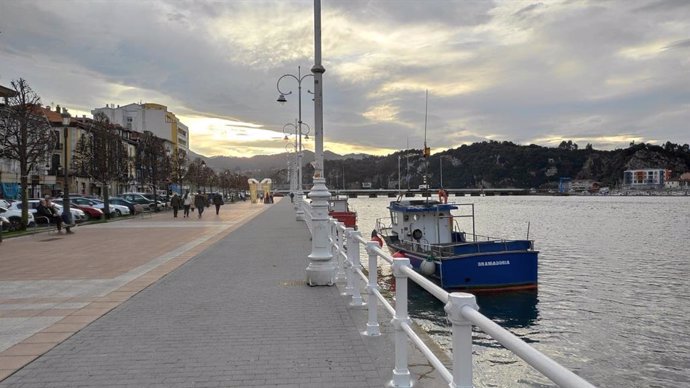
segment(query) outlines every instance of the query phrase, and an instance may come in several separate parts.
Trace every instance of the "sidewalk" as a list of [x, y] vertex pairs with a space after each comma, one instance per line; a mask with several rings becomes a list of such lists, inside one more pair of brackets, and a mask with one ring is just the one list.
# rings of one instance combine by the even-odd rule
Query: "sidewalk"
[[[314, 387], [382, 387], [390, 380], [394, 359], [391, 344], [389, 317], [381, 315], [383, 337], [364, 338], [359, 331], [365, 327], [366, 311], [349, 308], [337, 287], [308, 287], [305, 283], [306, 258], [311, 249], [308, 231], [303, 223], [295, 221], [294, 212], [288, 201], [281, 201], [273, 205], [242, 205], [256, 212], [266, 210], [232, 232], [218, 232], [200, 244], [191, 236], [167, 249], [182, 250], [185, 259], [171, 259], [180, 267], [165, 277], [146, 275], [92, 303], [110, 303], [112, 309], [96, 320], [81, 322], [80, 315], [71, 314], [66, 322], [52, 325], [80, 325], [76, 334], [62, 336], [64, 341], [6, 379], [0, 386], [44, 387], [106, 386], [131, 387]], [[433, 379], [433, 369], [414, 351], [411, 355], [412, 374], [422, 377], [414, 383], [419, 387], [448, 386]], [[194, 228], [168, 228], [177, 238], [179, 234], [193, 233]], [[202, 229], [211, 221], [186, 220]], [[149, 229], [144, 227], [138, 235], [149, 235]], [[137, 293], [127, 287], [147, 288]], [[191, 244], [195, 246], [189, 250], [181, 249]], [[120, 260], [111, 256], [107, 262]], [[115, 300], [126, 296], [128, 301]], [[169, 240], [162, 236], [156, 240]]]
[[203, 218], [191, 217], [174, 219], [171, 211], [107, 223], [76, 227], [73, 236], [47, 232], [4, 240], [0, 248], [0, 381], [8, 376], [173, 270], [258, 214], [268, 209], [268, 206], [239, 202], [221, 206], [220, 216], [216, 216], [214, 207], [206, 209]]

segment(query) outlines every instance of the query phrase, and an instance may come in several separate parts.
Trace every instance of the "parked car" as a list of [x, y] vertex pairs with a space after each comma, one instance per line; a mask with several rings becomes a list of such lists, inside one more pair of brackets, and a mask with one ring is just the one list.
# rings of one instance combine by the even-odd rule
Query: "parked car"
[[[88, 219], [87, 218], [86, 214], [81, 210], [73, 206], [71, 210], [72, 218], [76, 223], [80, 223]], [[39, 199], [31, 199], [28, 201], [29, 207], [29, 212], [32, 214], [36, 213], [36, 209], [40, 201]], [[62, 216], [63, 208], [61, 203], [62, 199], [54, 199], [53, 203], [55, 207], [58, 211], [58, 215]], [[21, 202], [17, 201], [12, 203], [10, 210], [16, 209], [21, 213]]]
[[134, 203], [120, 197], [110, 197], [109, 200], [111, 204], [115, 204], [125, 206], [129, 208], [130, 212], [130, 214], [135, 214], [140, 213], [144, 211], [144, 207], [143, 205]]
[[[79, 201], [72, 202], [73, 198], [70, 198], [70, 205], [79, 209], [83, 211], [89, 219], [101, 219], [103, 216], [103, 211], [94, 207], [90, 205], [84, 204], [83, 202]], [[60, 205], [64, 204], [62, 199], [54, 199], [53, 202]]]
[[[158, 195], [155, 202], [156, 202], [159, 208], [165, 208], [169, 205], [168, 204], [165, 199], [167, 197]], [[141, 194], [152, 202], [154, 202], [154, 195], [151, 193], [144, 193], [146, 194]]]
[[[71, 203], [73, 203], [83, 210], [86, 211], [83, 207], [95, 208], [101, 211], [101, 213], [104, 213], [104, 202], [100, 200], [83, 197], [75, 197], [70, 199]], [[129, 208], [125, 206], [117, 205], [110, 203], [110, 209], [111, 217], [126, 215], [130, 214]]]
[[[21, 224], [21, 206], [17, 207], [17, 206], [11, 207], [17, 202], [15, 202], [8, 208], [0, 207], [0, 215], [4, 217], [9, 221], [11, 225], [11, 229]], [[35, 219], [32, 212], [29, 210], [28, 219], [28, 226], [32, 227], [36, 225], [35, 223]], [[18, 204], [21, 205], [21, 203]]]
[[[75, 223], [80, 223], [85, 221], [89, 219], [85, 212], [78, 208], [72, 205], [71, 214], [72, 212], [72, 218]], [[60, 204], [54, 203], [55, 207], [57, 208], [58, 212], [58, 213], [61, 217], [63, 212], [64, 207]]]
[[0, 199], [0, 207], [9, 208], [10, 204], [10, 202], [4, 199]]
[[142, 205], [147, 210], [154, 210], [154, 205], [153, 201], [147, 198], [141, 193], [125, 193], [120, 196], [124, 199], [133, 203]]
[[[130, 215], [131, 213], [129, 207], [122, 205], [114, 204], [109, 197], [109, 206], [111, 217], [117, 217], [125, 215]], [[93, 207], [97, 208], [104, 212], [105, 203], [102, 200], [92, 199], [88, 201], [90, 201]]]

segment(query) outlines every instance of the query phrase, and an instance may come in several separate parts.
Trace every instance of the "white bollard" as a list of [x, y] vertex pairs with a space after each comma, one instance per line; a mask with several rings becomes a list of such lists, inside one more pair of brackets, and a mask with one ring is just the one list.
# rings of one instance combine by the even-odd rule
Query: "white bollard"
[[349, 260], [351, 264], [350, 272], [351, 271], [350, 277], [352, 280], [352, 300], [349, 306], [359, 307], [366, 306], [366, 304], [361, 296], [360, 289], [360, 279], [357, 270], [361, 269], [360, 254], [360, 246], [357, 238], [362, 236], [359, 231], [352, 230], [350, 237], [347, 242], [347, 252]]
[[458, 293], [457, 292], [449, 294], [449, 300], [444, 308], [452, 324], [453, 374], [453, 382], [448, 386], [451, 388], [472, 388], [472, 324], [462, 316], [461, 309], [469, 307], [478, 311], [478, 306], [474, 295], [466, 293]]
[[368, 255], [368, 269], [369, 273], [368, 276], [369, 282], [367, 286], [368, 296], [368, 318], [366, 335], [371, 336], [377, 336], [381, 335], [379, 325], [377, 318], [377, 308], [378, 302], [375, 293], [378, 289], [377, 280], [377, 256], [373, 249], [378, 246], [377, 242], [367, 242], [366, 248]]
[[408, 343], [406, 334], [402, 327], [403, 323], [410, 323], [408, 312], [408, 279], [407, 275], [401, 268], [406, 267], [411, 268], [410, 262], [408, 258], [395, 258], [393, 262], [393, 273], [395, 277], [396, 290], [395, 297], [395, 316], [391, 322], [395, 329], [395, 367], [393, 371], [392, 387], [407, 388], [412, 387], [411, 375], [408, 366]]

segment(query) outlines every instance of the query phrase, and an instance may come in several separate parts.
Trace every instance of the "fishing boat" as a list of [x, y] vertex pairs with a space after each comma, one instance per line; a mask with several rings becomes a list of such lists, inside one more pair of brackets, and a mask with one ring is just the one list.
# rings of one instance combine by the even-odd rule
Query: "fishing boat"
[[[513, 240], [477, 235], [475, 231], [474, 204], [464, 204], [444, 203], [426, 198], [425, 200], [401, 200], [389, 202], [390, 218], [376, 220], [376, 232], [381, 236], [392, 253], [399, 253], [408, 258], [415, 269], [438, 283], [446, 290], [471, 290], [476, 291], [530, 289], [537, 288], [538, 270], [538, 251], [534, 250], [534, 243], [530, 240]], [[460, 230], [458, 220], [471, 221], [471, 230]], [[460, 215], [452, 213], [462, 208]]]
[[348, 199], [347, 195], [333, 195], [329, 200], [329, 216], [334, 218], [343, 223], [347, 227], [357, 228], [356, 224], [357, 220], [357, 213], [349, 208]]

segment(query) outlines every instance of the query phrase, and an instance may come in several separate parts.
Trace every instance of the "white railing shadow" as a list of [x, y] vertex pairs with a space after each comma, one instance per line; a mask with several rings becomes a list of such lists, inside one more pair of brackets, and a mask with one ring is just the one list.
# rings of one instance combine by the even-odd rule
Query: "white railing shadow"
[[[408, 258], [395, 258], [380, 248], [377, 242], [365, 240], [358, 231], [348, 227], [334, 219], [330, 219], [330, 239], [333, 256], [337, 263], [336, 279], [346, 283], [343, 294], [350, 298], [349, 306], [369, 308], [365, 336], [377, 336], [381, 334], [378, 321], [378, 306], [379, 302], [393, 317], [392, 323], [395, 330], [395, 364], [390, 385], [394, 387], [412, 387], [412, 379], [408, 366], [408, 339], [420, 350], [451, 388], [472, 388], [472, 325], [476, 326], [559, 386], [569, 388], [594, 386], [526, 343], [479, 312], [474, 294], [455, 292], [449, 293], [412, 269]], [[408, 313], [408, 278], [445, 304], [445, 310], [452, 325], [452, 370], [448, 369], [443, 363], [414, 331]], [[395, 283], [395, 307], [380, 293], [378, 285], [378, 257], [392, 265]], [[366, 274], [360, 260], [360, 246], [365, 247], [368, 258]], [[303, 202], [306, 224], [311, 225], [311, 210], [308, 202]], [[367, 301], [363, 299], [360, 289], [363, 281], [366, 285]]]

